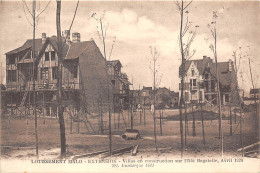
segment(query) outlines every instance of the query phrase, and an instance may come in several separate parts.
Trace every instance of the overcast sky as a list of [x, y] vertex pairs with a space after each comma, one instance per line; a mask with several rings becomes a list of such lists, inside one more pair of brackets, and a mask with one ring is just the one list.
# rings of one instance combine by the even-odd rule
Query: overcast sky
[[[178, 75], [178, 70], [180, 63], [180, 56], [178, 42], [178, 38], [180, 23], [180, 16], [177, 8], [174, 2], [170, 1], [154, 2], [146, 1], [116, 2], [100, 2], [80, 1], [76, 18], [71, 32], [80, 32], [82, 42], [93, 38], [102, 51], [102, 45], [97, 33], [97, 27], [98, 23], [90, 16], [94, 13], [101, 15], [105, 9], [104, 25], [110, 23], [107, 32], [107, 48], [109, 53], [114, 36], [116, 40], [112, 54], [111, 60], [119, 59], [123, 66], [123, 71], [129, 76], [131, 83], [133, 77], [134, 89], [144, 86], [152, 86], [152, 74], [150, 70], [150, 66], [151, 56], [149, 46], [155, 46], [160, 53], [158, 64], [158, 69], [159, 75], [163, 74], [160, 87], [169, 87], [177, 92], [179, 80]], [[200, 1], [193, 1], [187, 9], [190, 22], [192, 22], [191, 30], [194, 30], [194, 25], [199, 25], [191, 50], [196, 49], [196, 53], [192, 59], [199, 59], [206, 55], [213, 58], [213, 54], [209, 47], [213, 40], [207, 24], [212, 21], [212, 11], [218, 11], [217, 28], [217, 50], [219, 62], [233, 59], [232, 55], [235, 49], [239, 54], [239, 47], [242, 47], [242, 55], [248, 52], [252, 58], [255, 77], [259, 74], [260, 61], [259, 54], [260, 36], [259, 32], [260, 24], [260, 18], [259, 14], [260, 8], [259, 1], [224, 1], [212, 1], [208, 2]], [[32, 21], [28, 12], [24, 10], [22, 1], [16, 1], [12, 2], [0, 1], [0, 56], [1, 62], [5, 62], [5, 53], [22, 45], [26, 40], [32, 38], [32, 27], [28, 22], [24, 13]], [[36, 38], [40, 38], [43, 31], [49, 36], [56, 35], [56, 1], [52, 0], [50, 4], [44, 12], [40, 15], [36, 32]], [[76, 5], [76, 1], [70, 2], [62, 2], [61, 22], [62, 30], [68, 29], [71, 22]], [[244, 88], [249, 91], [250, 85], [248, 78], [248, 62], [245, 57], [241, 62], [244, 73]], [[43, 10], [48, 2], [44, 1], [37, 4], [38, 13]], [[27, 2], [29, 8], [31, 9], [31, 2]]]

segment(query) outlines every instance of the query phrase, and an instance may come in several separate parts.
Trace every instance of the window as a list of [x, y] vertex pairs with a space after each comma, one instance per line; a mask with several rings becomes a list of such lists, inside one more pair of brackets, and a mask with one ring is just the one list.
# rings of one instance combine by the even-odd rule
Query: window
[[7, 82], [16, 82], [16, 70], [7, 70]]
[[225, 94], [225, 102], [229, 102], [229, 97], [230, 99], [229, 95], [230, 94]]
[[55, 61], [55, 52], [53, 50], [51, 53], [51, 61]]
[[193, 68], [191, 71], [193, 77], [194, 75], [195, 77], [195, 72]]
[[111, 80], [111, 81], [113, 85], [114, 87], [115, 85], [115, 80]]
[[119, 75], [119, 67], [117, 66], [115, 66], [115, 74], [118, 75]]
[[78, 66], [74, 66], [73, 69], [73, 74], [74, 78], [77, 78], [78, 70]]
[[49, 61], [50, 60], [49, 57], [49, 52], [45, 52], [45, 61]]
[[8, 64], [15, 64], [15, 58], [9, 58], [8, 60]]
[[41, 68], [41, 80], [48, 80], [48, 74], [49, 76], [48, 72], [48, 68], [46, 66], [45, 68]]
[[53, 80], [57, 79], [58, 75], [58, 67], [52, 67], [52, 78]]
[[190, 86], [192, 87], [196, 87], [197, 86], [196, 79], [190, 79]]

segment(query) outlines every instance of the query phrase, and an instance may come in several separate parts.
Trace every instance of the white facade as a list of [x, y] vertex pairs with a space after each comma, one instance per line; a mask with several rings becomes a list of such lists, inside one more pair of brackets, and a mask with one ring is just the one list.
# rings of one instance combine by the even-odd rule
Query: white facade
[[[187, 103], [191, 103], [191, 99], [193, 101], [199, 102], [200, 100], [203, 104], [204, 100], [204, 88], [201, 88], [199, 84], [199, 83], [203, 82], [203, 78], [202, 74], [200, 74], [196, 64], [192, 61], [188, 69], [186, 75], [185, 73], [184, 82], [184, 86], [185, 84], [184, 91], [184, 101]], [[180, 94], [182, 93], [180, 92], [179, 92]], [[200, 97], [201, 94], [201, 99]]]

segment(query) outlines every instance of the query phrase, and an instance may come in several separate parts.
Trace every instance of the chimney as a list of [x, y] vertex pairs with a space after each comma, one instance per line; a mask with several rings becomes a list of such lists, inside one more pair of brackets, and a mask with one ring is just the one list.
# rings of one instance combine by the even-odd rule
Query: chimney
[[76, 32], [72, 34], [72, 42], [76, 43], [80, 42], [80, 33]]
[[46, 33], [42, 33], [42, 44], [44, 44], [46, 40]]
[[62, 35], [64, 38], [65, 40], [66, 38], [66, 43], [69, 44], [70, 44], [70, 34], [69, 30], [64, 30], [64, 33], [63, 31]]
[[213, 58], [212, 60], [209, 56], [208, 58], [208, 62], [211, 63], [213, 63]]
[[233, 60], [229, 59], [229, 67], [228, 68], [230, 73], [232, 70], [232, 61]]

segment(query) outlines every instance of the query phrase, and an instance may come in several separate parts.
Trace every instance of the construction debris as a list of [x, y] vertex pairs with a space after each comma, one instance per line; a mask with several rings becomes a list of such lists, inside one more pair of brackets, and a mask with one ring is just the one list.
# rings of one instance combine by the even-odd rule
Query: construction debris
[[81, 155], [77, 155], [72, 158], [72, 160], [75, 160], [81, 158], [87, 157], [91, 157], [104, 153], [109, 152], [109, 150], [103, 150], [105, 151], [100, 151], [92, 153], [89, 153]]
[[[101, 160], [102, 159], [106, 157], [110, 156], [110, 151], [108, 150], [103, 150], [105, 151], [100, 151], [92, 153], [88, 153], [80, 155], [77, 155], [72, 158], [72, 160], [75, 160], [80, 158], [89, 157], [93, 157], [99, 155], [100, 155]], [[132, 155], [136, 155], [138, 150], [136, 149], [138, 149], [138, 145], [133, 146], [129, 147], [113, 150], [112, 149], [111, 155], [116, 155], [123, 154], [127, 152], [131, 152], [132, 150]]]
[[236, 151], [240, 152], [241, 151], [250, 149], [258, 145], [260, 145], [260, 141], [258, 142], [245, 147], [241, 148]]
[[121, 136], [123, 139], [128, 140], [135, 140], [140, 139], [140, 134], [138, 130], [136, 129], [126, 129], [126, 130]]
[[135, 145], [132, 151], [132, 156], [136, 156], [138, 151], [138, 145]]
[[[123, 154], [127, 152], [131, 152], [135, 146], [131, 146], [131, 147], [124, 148], [113, 150], [112, 149], [111, 156], [113, 155], [122, 154]], [[110, 156], [110, 152], [108, 151], [109, 152], [102, 153], [100, 156], [101, 159], [105, 159], [103, 158]]]

